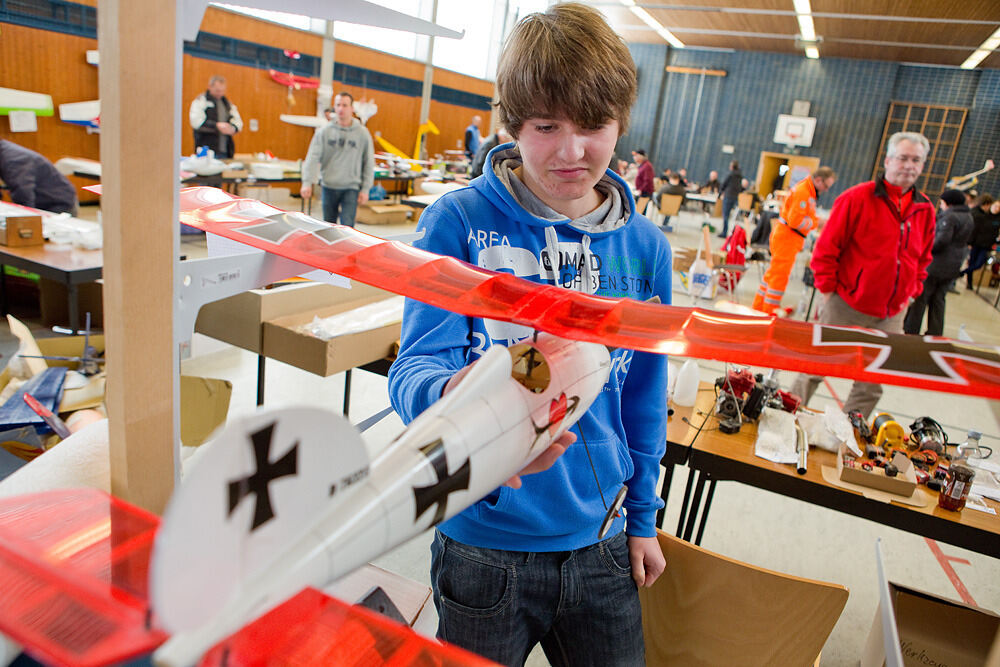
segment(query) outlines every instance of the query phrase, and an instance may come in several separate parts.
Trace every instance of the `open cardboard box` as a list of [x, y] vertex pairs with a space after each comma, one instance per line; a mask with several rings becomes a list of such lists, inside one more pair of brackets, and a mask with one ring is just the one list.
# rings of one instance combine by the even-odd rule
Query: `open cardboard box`
[[973, 666], [1000, 667], [1000, 617], [990, 611], [890, 582], [886, 576], [882, 549], [879, 541], [876, 551], [880, 602], [861, 659], [861, 667], [874, 667], [903, 665], [917, 667], [936, 665], [952, 667]]
[[356, 289], [365, 289], [356, 282], [351, 290], [332, 285], [312, 282], [303, 282], [283, 285], [270, 289], [255, 289], [205, 305], [199, 312], [195, 326], [195, 331], [256, 353], [262, 353], [262, 326], [265, 321], [289, 315], [317, 310], [335, 303], [356, 298]]
[[873, 469], [869, 471], [864, 470], [861, 466], [866, 460], [859, 460], [855, 467], [844, 467], [843, 460], [846, 453], [846, 445], [841, 445], [837, 458], [837, 472], [840, 480], [851, 484], [857, 484], [908, 497], [912, 495], [917, 485], [917, 480], [913, 466], [909, 459], [904, 454], [897, 452], [892, 461], [896, 464], [899, 471], [895, 477], [886, 476], [884, 469], [873, 465]]
[[298, 326], [309, 323], [314, 317], [324, 318], [393, 296], [392, 293], [354, 282], [351, 290], [340, 290], [339, 298], [320, 309], [315, 309], [265, 321], [263, 325], [263, 355], [322, 376], [328, 376], [392, 355], [394, 343], [400, 338], [401, 323], [397, 322], [373, 329], [337, 336], [327, 341], [295, 330]]

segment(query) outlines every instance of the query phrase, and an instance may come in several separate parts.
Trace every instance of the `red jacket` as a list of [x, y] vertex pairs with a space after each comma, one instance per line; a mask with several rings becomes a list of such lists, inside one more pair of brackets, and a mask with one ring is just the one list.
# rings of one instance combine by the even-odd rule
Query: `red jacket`
[[652, 196], [654, 188], [654, 171], [650, 162], [646, 159], [638, 168], [635, 184], [635, 188], [640, 192], [640, 196]]
[[879, 318], [891, 317], [906, 307], [909, 299], [921, 293], [931, 257], [935, 226], [935, 209], [924, 193], [913, 190], [910, 204], [901, 215], [889, 199], [884, 182], [881, 178], [877, 181], [859, 184], [842, 193], [835, 201], [830, 217], [817, 242], [810, 265], [815, 275], [815, 286], [822, 293], [836, 292], [848, 305], [860, 312]]

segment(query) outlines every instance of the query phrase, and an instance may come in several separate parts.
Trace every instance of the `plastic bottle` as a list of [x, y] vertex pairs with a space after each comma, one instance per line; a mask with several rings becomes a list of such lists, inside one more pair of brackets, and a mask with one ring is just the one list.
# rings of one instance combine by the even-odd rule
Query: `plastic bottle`
[[694, 405], [697, 397], [698, 387], [700, 379], [700, 372], [697, 364], [693, 359], [689, 359], [682, 366], [677, 378], [672, 398], [674, 405], [689, 407]]

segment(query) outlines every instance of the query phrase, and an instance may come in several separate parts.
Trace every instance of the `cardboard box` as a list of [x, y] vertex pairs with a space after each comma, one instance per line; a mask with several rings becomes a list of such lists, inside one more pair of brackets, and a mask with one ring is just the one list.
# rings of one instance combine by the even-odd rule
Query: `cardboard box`
[[222, 177], [225, 179], [246, 179], [249, 175], [249, 171], [246, 169], [227, 169], [222, 172]]
[[845, 467], [842, 462], [847, 451], [845, 446], [841, 445], [837, 458], [837, 470], [839, 479], [845, 482], [869, 487], [907, 497], [911, 496], [917, 485], [917, 481], [912, 464], [905, 454], [899, 452], [894, 456], [893, 461], [900, 470], [894, 478], [886, 475], [884, 469], [874, 466], [871, 471], [864, 470], [861, 466], [863, 461], [859, 459], [855, 467]]
[[861, 659], [861, 667], [880, 667], [885, 664], [924, 667], [931, 665], [994, 667], [1000, 663], [1000, 617], [990, 611], [893, 583], [886, 576], [880, 546], [878, 552], [878, 567], [880, 602]]
[[226, 380], [182, 375], [180, 379], [180, 437], [183, 445], [193, 447], [199, 446], [211, 436], [217, 428], [226, 422], [232, 391], [232, 383]]
[[15, 216], [0, 216], [0, 244], [11, 247], [19, 247], [39, 245], [45, 243], [42, 232], [41, 215], [17, 215]]
[[355, 289], [368, 289], [363, 285], [355, 283], [353, 289], [345, 289], [326, 284], [307, 282], [284, 285], [269, 289], [255, 289], [224, 299], [203, 306], [198, 315], [195, 326], [195, 331], [256, 353], [262, 353], [262, 326], [265, 321], [293, 314], [314, 311], [346, 299], [357, 298]]
[[356, 221], [368, 224], [402, 224], [407, 222], [411, 213], [411, 208], [407, 206], [399, 204], [382, 204], [370, 202], [359, 206], [357, 210]]
[[324, 340], [296, 331], [298, 327], [309, 322], [316, 316], [322, 318], [353, 309], [394, 295], [385, 291], [355, 283], [353, 290], [342, 290], [341, 301], [318, 310], [312, 310], [265, 321], [263, 327], [263, 355], [322, 376], [329, 376], [388, 356], [392, 353], [394, 344], [400, 337], [401, 322], [397, 322], [371, 330], [337, 336], [329, 340]]

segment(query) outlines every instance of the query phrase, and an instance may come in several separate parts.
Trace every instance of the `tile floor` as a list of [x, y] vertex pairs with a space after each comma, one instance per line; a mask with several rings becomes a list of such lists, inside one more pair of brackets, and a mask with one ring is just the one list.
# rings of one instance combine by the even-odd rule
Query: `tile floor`
[[[851, 591], [849, 601], [822, 654], [822, 666], [856, 665], [877, 605], [875, 562], [875, 540], [882, 537], [890, 579], [957, 600], [956, 590], [922, 537], [728, 481], [718, 485], [703, 547], [765, 568], [846, 585]], [[943, 424], [953, 440], [963, 440], [968, 427], [984, 432], [983, 444], [1000, 449], [1000, 402], [888, 386], [878, 409], [893, 413], [904, 425], [919, 415], [931, 415]], [[190, 358], [182, 362], [182, 373], [230, 379], [234, 386], [231, 415], [255, 410], [256, 355], [195, 334]], [[343, 394], [343, 374], [322, 378], [270, 359], [267, 363], [266, 405], [273, 408], [298, 404], [321, 405], [340, 410]], [[948, 298], [945, 335], [954, 337], [962, 324], [975, 342], [1000, 344], [1000, 312], [991, 307], [997, 291], [993, 290], [989, 302], [965, 289]], [[941, 543], [945, 555], [962, 560], [952, 561], [957, 576], [978, 605], [1000, 612], [1000, 561]], [[428, 582], [430, 532], [379, 558], [377, 564], [418, 581]], [[359, 370], [353, 377], [351, 420], [357, 422], [387, 406], [386, 380]], [[671, 221], [674, 231], [666, 234], [675, 248], [697, 246], [702, 215], [685, 211]], [[393, 414], [364, 434], [374, 448], [388, 442], [403, 426]], [[687, 472], [677, 469], [664, 522], [669, 531], [675, 527]], [[738, 284], [734, 300], [749, 306], [760, 274], [750, 271]], [[795, 306], [804, 290], [797, 266], [784, 305]], [[412, 225], [370, 227], [359, 224], [359, 229], [382, 235], [412, 232]], [[702, 380], [711, 381], [723, 371], [721, 363], [700, 362]], [[824, 385], [810, 405], [821, 408], [834, 399]], [[676, 279], [674, 304], [685, 306], [692, 302]], [[849, 382], [834, 379], [829, 383], [838, 396], [846, 396]], [[0, 353], [12, 351], [10, 338], [5, 326], [0, 338]], [[204, 243], [188, 240], [187, 254], [197, 257]], [[527, 661], [532, 666], [549, 664], [538, 650]], [[298, 199], [279, 204], [298, 211]], [[97, 214], [95, 209], [84, 207], [84, 216]], [[722, 241], [712, 236], [716, 248]]]

